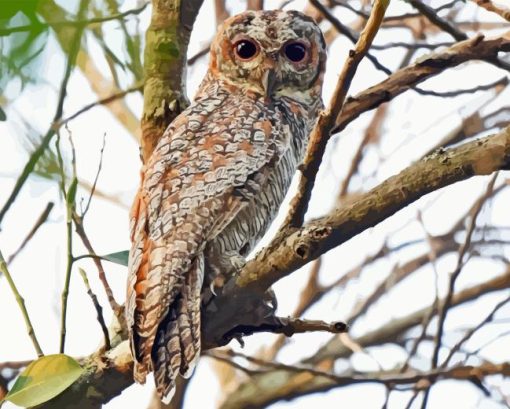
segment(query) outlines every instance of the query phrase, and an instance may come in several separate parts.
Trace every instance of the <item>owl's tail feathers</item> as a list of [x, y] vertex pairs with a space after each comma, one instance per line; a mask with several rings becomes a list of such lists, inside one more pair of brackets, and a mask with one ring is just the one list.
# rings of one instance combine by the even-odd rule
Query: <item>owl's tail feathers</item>
[[178, 297], [164, 320], [159, 326], [152, 354], [152, 361], [154, 368], [154, 376], [157, 392], [164, 403], [169, 403], [175, 391], [175, 382], [178, 375], [188, 378], [192, 373], [200, 354], [200, 294], [203, 281], [203, 274], [204, 270], [203, 255], [200, 255], [195, 261], [190, 271], [186, 275], [186, 280]]
[[147, 376], [150, 371], [150, 369], [145, 362], [140, 362], [136, 359], [134, 359], [134, 366], [133, 377], [136, 383], [144, 384]]

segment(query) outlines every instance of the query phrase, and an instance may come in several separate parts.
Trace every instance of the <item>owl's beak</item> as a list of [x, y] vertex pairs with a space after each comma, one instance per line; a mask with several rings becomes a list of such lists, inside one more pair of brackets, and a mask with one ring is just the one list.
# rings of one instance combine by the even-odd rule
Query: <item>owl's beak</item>
[[276, 79], [277, 79], [275, 70], [274, 68], [270, 68], [265, 71], [262, 78], [262, 83], [265, 93], [266, 98], [271, 96], [274, 90], [276, 83]]

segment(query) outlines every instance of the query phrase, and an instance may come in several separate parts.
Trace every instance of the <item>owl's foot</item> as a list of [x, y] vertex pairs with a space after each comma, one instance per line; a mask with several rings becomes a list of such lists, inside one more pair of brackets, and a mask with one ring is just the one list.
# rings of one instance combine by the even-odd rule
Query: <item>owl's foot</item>
[[218, 274], [210, 283], [209, 288], [211, 292], [214, 296], [217, 296], [217, 294], [215, 290], [215, 288], [221, 288], [224, 286], [225, 282], [225, 276]]
[[273, 289], [271, 288], [270, 288], [264, 293], [263, 300], [265, 304], [269, 309], [268, 313], [267, 313], [266, 317], [269, 316], [274, 315], [277, 309], [278, 305], [278, 303], [276, 295]]

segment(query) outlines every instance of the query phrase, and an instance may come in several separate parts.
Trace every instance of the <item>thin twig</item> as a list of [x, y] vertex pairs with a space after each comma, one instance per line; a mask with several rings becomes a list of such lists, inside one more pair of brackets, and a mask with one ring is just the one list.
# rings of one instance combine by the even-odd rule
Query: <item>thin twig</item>
[[38, 218], [28, 234], [20, 245], [15, 252], [13, 252], [8, 258], [6, 263], [10, 265], [13, 261], [19, 254], [23, 250], [26, 245], [33, 237], [38, 230], [47, 220], [50, 213], [54, 206], [54, 202], [48, 202], [45, 208]]
[[450, 276], [448, 292], [440, 306], [438, 317], [437, 331], [435, 339], [435, 346], [432, 358], [432, 367], [436, 369], [438, 362], [439, 352], [442, 342], [442, 337], [444, 329], [444, 323], [452, 302], [456, 281], [461, 272], [464, 265], [464, 257], [470, 246], [473, 233], [475, 229], [477, 218], [487, 198], [489, 198], [492, 193], [498, 172], [496, 172], [489, 183], [484, 196], [477, 203], [471, 212], [468, 227], [466, 231], [466, 238], [459, 249], [456, 267]]
[[103, 139], [102, 146], [100, 150], [100, 155], [98, 167], [90, 192], [90, 194], [86, 205], [81, 214], [81, 218], [83, 219], [88, 211], [95, 191], [98, 180], [102, 167], [103, 161], [103, 157], [106, 141], [106, 134], [103, 134]]
[[93, 292], [90, 286], [85, 270], [81, 268], [78, 268], [80, 274], [87, 289], [87, 293], [91, 299], [96, 311], [97, 315], [97, 320], [99, 323], [103, 333], [105, 345], [105, 349], [108, 350], [112, 347], [111, 346], [107, 327], [103, 317], [102, 308], [96, 296]]
[[457, 28], [453, 24], [439, 16], [435, 10], [421, 1], [419, 0], [409, 0], [409, 3], [424, 15], [430, 22], [438, 27], [442, 30], [450, 34], [456, 41], [460, 41], [467, 40], [468, 36]]
[[423, 42], [418, 42], [410, 44], [411, 43], [397, 42], [388, 43], [383, 45], [379, 45], [373, 44], [371, 48], [374, 50], [392, 50], [399, 47], [411, 50], [417, 50], [421, 48], [432, 50], [434, 50], [440, 47], [449, 47], [453, 45], [453, 42], [449, 42], [433, 43], [432, 44]]
[[117, 92], [107, 97], [103, 98], [91, 103], [86, 105], [68, 117], [59, 122], [59, 126], [66, 124], [80, 115], [93, 108], [102, 105], [106, 105], [118, 99], [120, 99], [131, 93], [143, 90], [143, 83], [141, 84], [135, 84], [134, 86], [122, 91]]
[[490, 90], [496, 87], [500, 86], [504, 87], [508, 85], [509, 81], [508, 77], [506, 76], [491, 83], [484, 85], [480, 85], [475, 87], [453, 91], [440, 92], [429, 90], [425, 90], [418, 87], [413, 87], [413, 90], [422, 95], [432, 96], [436, 97], [447, 98], [455, 97], [466, 94], [472, 95], [476, 92]]
[[471, 60], [482, 60], [492, 63], [497, 57], [498, 53], [510, 51], [510, 39], [504, 36], [500, 37], [486, 38], [482, 35], [478, 35], [468, 40], [457, 44], [440, 52], [436, 52], [421, 58], [413, 64], [397, 71], [388, 78], [376, 85], [348, 99], [333, 131], [334, 133], [339, 132], [363, 113], [378, 106], [383, 103], [389, 101], [422, 82], [442, 72], [448, 68], [454, 67]]
[[[61, 297], [61, 319], [60, 342], [60, 353], [64, 353], [65, 348], [66, 328], [67, 303], [68, 299], [71, 275], [73, 265], [74, 261], [72, 249], [73, 238], [72, 234], [73, 214], [75, 210], [75, 198], [77, 187], [77, 180], [75, 164], [75, 156], [74, 145], [72, 148], [73, 178], [66, 192], [64, 188], [65, 182], [64, 178], [61, 182], [66, 205], [66, 226], [67, 248], [67, 259], [64, 285]], [[60, 157], [59, 162], [63, 162], [60, 153], [60, 149], [56, 149]], [[72, 139], [71, 134], [69, 134], [70, 142]]]
[[510, 375], [510, 363], [505, 363], [499, 364], [485, 363], [477, 367], [471, 366], [462, 366], [446, 369], [436, 369], [420, 373], [410, 371], [404, 374], [388, 372], [384, 371], [362, 375], [349, 374], [345, 375], [339, 375], [309, 367], [302, 367], [264, 360], [230, 350], [222, 350], [218, 351], [209, 351], [205, 354], [214, 358], [219, 357], [240, 357], [250, 362], [260, 366], [275, 369], [280, 369], [297, 373], [308, 373], [315, 376], [326, 378], [340, 385], [346, 385], [362, 383], [377, 383], [387, 385], [396, 385], [415, 384], [421, 381], [427, 380], [431, 382], [441, 379], [469, 379], [475, 376], [482, 377], [495, 374], [500, 374], [504, 376]]
[[208, 54], [210, 50], [210, 44], [209, 44], [188, 59], [187, 61], [187, 65], [190, 66], [192, 65], [202, 57]]
[[101, 261], [101, 257], [95, 254], [95, 252], [84, 228], [83, 219], [74, 212], [73, 215], [73, 219], [76, 233], [77, 233], [85, 247], [86, 247], [90, 254], [74, 257], [73, 260], [76, 261], [83, 258], [92, 258], [95, 265], [98, 271], [98, 277], [102, 284], [104, 289], [110, 306], [113, 312], [117, 315], [121, 313], [121, 309], [119, 305], [116, 301], [111, 288], [108, 282], [104, 268]]
[[447, 366], [453, 356], [467, 340], [471, 338], [473, 334], [479, 330], [483, 327], [488, 323], [492, 321], [496, 313], [505, 305], [510, 302], [510, 297], [506, 297], [506, 298], [499, 302], [483, 320], [479, 324], [468, 331], [465, 334], [450, 350], [449, 354], [442, 363], [440, 367], [444, 368]]
[[348, 330], [348, 326], [342, 322], [336, 322], [330, 323], [319, 320], [313, 320], [294, 318], [288, 317], [290, 318], [276, 318], [277, 323], [270, 330], [271, 332], [284, 334], [288, 337], [292, 336], [293, 334], [309, 332], [328, 332], [336, 334], [345, 332]]
[[7, 264], [3, 257], [1, 250], [0, 253], [0, 270], [5, 276], [18, 304], [24, 319], [28, 332], [28, 334], [31, 339], [37, 354], [39, 357], [44, 355], [37, 338], [26, 308], [24, 300], [17, 289], [8, 269]]
[[[320, 1], [316, 0], [310, 0], [310, 4], [312, 4], [333, 26], [338, 32], [344, 35], [355, 45], [359, 40], [358, 34], [345, 25], [332, 14]], [[370, 60], [377, 69], [383, 72], [388, 75], [392, 74], [391, 70], [386, 67], [379, 62], [376, 57], [368, 53], [368, 47], [366, 53], [366, 58]]]
[[347, 194], [350, 182], [352, 178], [356, 173], [360, 165], [364, 149], [369, 144], [380, 139], [381, 129], [388, 111], [388, 104], [379, 105], [366, 129], [363, 137], [352, 159], [348, 170], [339, 188], [338, 199], [340, 200], [344, 199]]
[[[351, 5], [346, 1], [330, 0], [334, 5], [346, 8], [354, 13], [359, 16], [364, 18], [368, 20], [369, 14], [357, 9]], [[421, 16], [421, 14], [417, 13], [407, 13], [405, 14], [396, 15], [392, 16], [388, 16], [384, 18], [383, 22], [394, 21], [401, 21], [406, 19], [413, 18]], [[463, 0], [454, 0], [441, 6], [437, 8], [433, 9], [436, 13], [445, 9], [450, 8], [456, 4], [457, 2], [461, 2]]]

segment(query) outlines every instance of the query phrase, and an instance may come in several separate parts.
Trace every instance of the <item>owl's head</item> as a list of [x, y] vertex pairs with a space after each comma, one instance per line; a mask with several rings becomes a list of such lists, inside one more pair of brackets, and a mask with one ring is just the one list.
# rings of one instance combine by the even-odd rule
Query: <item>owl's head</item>
[[219, 30], [211, 46], [210, 72], [217, 79], [226, 81], [235, 86], [272, 99], [285, 96], [306, 104], [312, 103], [320, 98], [326, 55], [326, 45], [321, 30], [311, 18], [299, 12], [274, 10], [275, 11], [249, 11], [232, 17], [226, 20]]

